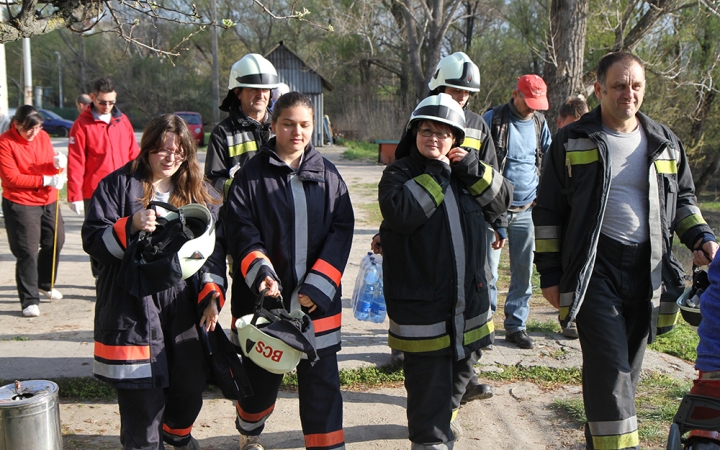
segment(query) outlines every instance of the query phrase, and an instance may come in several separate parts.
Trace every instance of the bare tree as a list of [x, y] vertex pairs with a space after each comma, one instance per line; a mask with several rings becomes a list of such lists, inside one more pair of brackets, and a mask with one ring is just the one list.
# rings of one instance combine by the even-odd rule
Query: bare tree
[[558, 108], [569, 95], [585, 94], [585, 88], [583, 82], [585, 45], [589, 4], [589, 0], [552, 0], [547, 48], [547, 56], [544, 74], [544, 79], [548, 86], [548, 98], [551, 109], [545, 113], [552, 130], [554, 131]]

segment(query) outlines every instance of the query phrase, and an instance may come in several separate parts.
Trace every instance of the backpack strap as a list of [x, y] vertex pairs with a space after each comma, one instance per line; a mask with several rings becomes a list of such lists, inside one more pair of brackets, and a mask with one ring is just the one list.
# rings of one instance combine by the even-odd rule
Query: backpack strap
[[536, 166], [539, 172], [540, 171], [543, 157], [542, 140], [542, 132], [545, 125], [545, 118], [543, 114], [537, 111], [535, 111], [533, 115], [533, 119], [535, 124], [536, 138]]

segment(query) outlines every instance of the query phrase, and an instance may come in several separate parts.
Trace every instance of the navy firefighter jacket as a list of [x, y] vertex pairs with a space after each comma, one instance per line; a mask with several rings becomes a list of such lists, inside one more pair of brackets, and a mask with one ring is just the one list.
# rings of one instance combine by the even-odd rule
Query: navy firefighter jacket
[[[176, 307], [178, 311], [189, 311], [194, 317], [176, 318], [189, 323], [197, 323], [208, 302], [203, 300], [206, 291], [215, 290], [221, 293], [219, 307], [223, 306], [226, 283], [226, 267], [221, 224], [217, 222], [220, 203], [206, 205], [216, 222], [216, 244], [213, 252], [199, 271], [189, 278], [164, 291], [139, 298], [132, 295], [118, 281], [121, 276], [121, 265], [127, 249], [132, 249], [140, 233], [131, 234], [130, 229], [133, 214], [147, 207], [139, 202], [143, 195], [142, 168], [131, 174], [132, 161], [104, 178], [94, 192], [82, 229], [83, 249], [102, 264], [97, 282], [97, 301], [95, 310], [94, 349], [94, 375], [118, 388], [135, 389], [164, 388], [169, 386], [169, 357], [164, 339], [173, 339], [163, 333], [171, 324], [164, 323], [163, 318], [175, 302], [192, 302], [198, 308]], [[219, 200], [221, 196], [206, 182], [206, 189]]]
[[[347, 187], [335, 166], [321, 155], [310, 143], [306, 148], [300, 165], [296, 171], [283, 162], [274, 151], [276, 141], [274, 137], [237, 172], [228, 193], [226, 226], [229, 253], [233, 259], [232, 314], [235, 319], [252, 313], [260, 282], [269, 275], [280, 282], [285, 308], [290, 311], [302, 309], [298, 301], [298, 294], [304, 294], [318, 306], [311, 315], [316, 335], [316, 344], [319, 356], [340, 350], [341, 304], [341, 278], [349, 256], [353, 235], [354, 215]], [[231, 339], [238, 346], [237, 332], [233, 319]], [[266, 299], [266, 307], [277, 307], [275, 299]]]

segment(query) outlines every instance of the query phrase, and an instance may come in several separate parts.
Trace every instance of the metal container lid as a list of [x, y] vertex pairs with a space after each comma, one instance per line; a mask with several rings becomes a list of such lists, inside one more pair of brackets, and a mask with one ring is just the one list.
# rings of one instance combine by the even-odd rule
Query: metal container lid
[[46, 401], [47, 397], [55, 395], [59, 388], [55, 382], [44, 380], [27, 380], [20, 382], [16, 381], [15, 383], [4, 386], [0, 388], [0, 409], [13, 407], [32, 405], [32, 404]]

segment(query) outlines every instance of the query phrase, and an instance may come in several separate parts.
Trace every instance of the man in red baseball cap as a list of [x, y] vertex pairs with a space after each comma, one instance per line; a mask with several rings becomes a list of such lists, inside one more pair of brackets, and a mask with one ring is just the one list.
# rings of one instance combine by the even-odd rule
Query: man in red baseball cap
[[528, 74], [518, 78], [517, 88], [513, 93], [513, 97], [515, 105], [519, 110], [523, 103], [528, 108], [522, 108], [526, 111], [525, 117], [529, 117], [534, 111], [546, 111], [549, 107], [547, 97], [547, 87], [545, 82], [540, 76], [533, 74]]
[[[539, 169], [543, 154], [550, 148], [551, 136], [544, 117], [539, 111], [548, 109], [547, 86], [539, 75], [529, 74], [520, 77], [509, 102], [487, 112], [483, 118], [489, 125], [499, 164], [502, 169], [504, 177], [510, 180], [514, 187], [512, 204], [508, 212], [507, 230], [496, 230], [507, 235], [510, 258], [511, 280], [504, 307], [505, 340], [524, 349], [534, 348], [534, 340], [526, 333], [526, 322], [529, 315], [529, 303], [532, 293], [531, 279], [533, 267], [534, 245], [534, 228], [532, 218], [532, 207], [537, 190]], [[491, 296], [491, 307], [494, 314], [497, 308], [497, 293], [496, 284], [501, 250], [490, 249], [487, 254], [492, 276], [489, 284]], [[494, 239], [496, 231], [488, 230], [488, 248]]]

